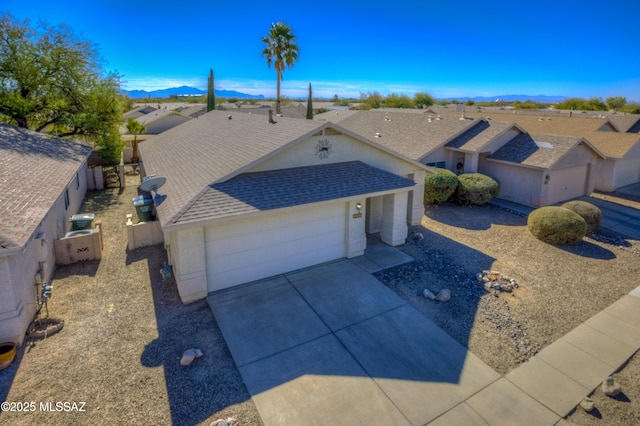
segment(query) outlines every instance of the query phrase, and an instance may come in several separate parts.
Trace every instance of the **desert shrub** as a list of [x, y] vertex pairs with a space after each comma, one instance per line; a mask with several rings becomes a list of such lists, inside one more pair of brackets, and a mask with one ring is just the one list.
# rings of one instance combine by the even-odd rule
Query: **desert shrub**
[[579, 200], [575, 200], [564, 203], [561, 207], [566, 208], [576, 213], [584, 219], [587, 224], [587, 233], [595, 232], [600, 226], [602, 219], [602, 212], [598, 207], [591, 203]]
[[500, 189], [500, 185], [498, 181], [488, 176], [478, 173], [467, 173], [458, 176], [458, 182], [456, 190], [453, 195], [453, 200], [462, 205], [483, 205], [498, 195]]
[[544, 242], [552, 244], [578, 244], [586, 234], [587, 228], [587, 224], [581, 216], [571, 210], [562, 207], [552, 206], [548, 206], [537, 209], [530, 213], [527, 222], [528, 229], [535, 237]]
[[428, 174], [425, 179], [424, 198], [424, 204], [439, 204], [448, 200], [455, 191], [458, 183], [458, 178], [456, 174], [446, 169], [438, 168], [436, 173]]

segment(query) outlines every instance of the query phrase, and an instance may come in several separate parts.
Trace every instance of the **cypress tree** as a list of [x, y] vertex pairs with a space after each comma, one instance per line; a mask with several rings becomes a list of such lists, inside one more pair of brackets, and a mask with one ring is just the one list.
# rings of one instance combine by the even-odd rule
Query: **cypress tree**
[[213, 71], [211, 68], [210, 73], [208, 79], [207, 105], [207, 112], [208, 112], [215, 109], [215, 104], [214, 81], [214, 76]]
[[312, 98], [312, 86], [310, 82], [309, 84], [309, 90], [307, 106], [306, 118], [309, 119], [313, 119], [313, 115]]

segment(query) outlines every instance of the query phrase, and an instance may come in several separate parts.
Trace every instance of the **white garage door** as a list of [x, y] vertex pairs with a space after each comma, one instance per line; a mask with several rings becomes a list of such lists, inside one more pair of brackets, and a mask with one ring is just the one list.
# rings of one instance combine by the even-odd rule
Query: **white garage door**
[[345, 256], [345, 204], [339, 203], [331, 205], [301, 209], [291, 213], [273, 214], [207, 227], [205, 233], [205, 245], [207, 266], [208, 290], [210, 292], [340, 258]]
[[548, 203], [552, 204], [564, 201], [581, 196], [586, 195], [586, 191], [588, 179], [588, 164], [554, 171], [551, 173], [550, 184], [548, 195]]

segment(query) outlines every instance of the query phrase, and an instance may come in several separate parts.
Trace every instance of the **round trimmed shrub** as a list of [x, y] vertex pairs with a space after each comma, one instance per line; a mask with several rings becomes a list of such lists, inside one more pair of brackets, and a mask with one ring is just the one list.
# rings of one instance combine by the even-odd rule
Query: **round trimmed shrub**
[[446, 169], [438, 168], [436, 173], [428, 174], [425, 179], [424, 200], [424, 204], [439, 204], [447, 201], [455, 191], [458, 183], [458, 178], [456, 174]]
[[566, 208], [576, 213], [584, 219], [587, 224], [587, 233], [595, 232], [600, 226], [602, 219], [602, 212], [598, 207], [591, 203], [585, 201], [575, 200], [564, 203], [561, 207]]
[[500, 185], [498, 181], [486, 175], [478, 173], [467, 173], [458, 176], [458, 185], [452, 199], [461, 205], [476, 205], [481, 206], [488, 202], [499, 194], [500, 189]]
[[528, 215], [527, 225], [529, 230], [535, 237], [544, 242], [552, 244], [567, 245], [573, 245], [579, 243], [586, 234], [587, 228], [587, 224], [581, 216], [570, 210], [562, 207], [552, 206], [547, 206], [536, 209]]

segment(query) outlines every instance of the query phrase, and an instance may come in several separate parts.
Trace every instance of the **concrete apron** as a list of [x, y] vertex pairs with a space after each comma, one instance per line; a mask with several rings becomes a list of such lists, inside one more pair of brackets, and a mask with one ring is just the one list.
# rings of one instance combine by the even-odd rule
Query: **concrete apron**
[[[472, 409], [467, 413], [456, 406], [499, 379], [499, 375], [371, 275], [354, 260], [342, 260], [209, 295], [207, 299], [238, 367], [265, 425], [300, 424], [424, 425], [451, 410], [463, 420], [476, 420]], [[530, 397], [520, 403], [521, 412], [553, 414]]]

